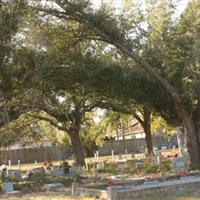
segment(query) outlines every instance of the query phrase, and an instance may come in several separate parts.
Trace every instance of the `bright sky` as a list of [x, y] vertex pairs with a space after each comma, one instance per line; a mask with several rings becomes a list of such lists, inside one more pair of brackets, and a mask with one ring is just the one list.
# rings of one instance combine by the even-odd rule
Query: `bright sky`
[[[111, 1], [115, 8], [120, 8], [122, 5], [122, 1], [124, 0], [91, 0], [95, 6], [96, 7], [98, 8], [102, 3], [107, 1]], [[183, 11], [186, 7], [188, 3], [188, 0], [179, 0], [178, 4], [177, 5], [177, 12], [176, 16], [179, 16]], [[137, 0], [140, 4], [140, 2], [142, 3], [145, 1], [143, 0]], [[131, 0], [134, 1], [136, 0]]]

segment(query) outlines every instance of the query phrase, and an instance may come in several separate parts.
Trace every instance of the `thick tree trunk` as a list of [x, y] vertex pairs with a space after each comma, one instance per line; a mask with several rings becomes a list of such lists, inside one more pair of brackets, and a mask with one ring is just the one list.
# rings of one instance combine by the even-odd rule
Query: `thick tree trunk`
[[188, 151], [190, 156], [191, 164], [194, 168], [200, 165], [200, 145], [197, 130], [195, 126], [195, 124], [194, 120], [186, 115], [182, 115], [183, 123], [185, 127], [186, 131], [186, 143]]
[[75, 155], [75, 164], [81, 166], [85, 166], [84, 155], [84, 151], [81, 141], [79, 133], [79, 131], [75, 130], [77, 131], [73, 131], [70, 135], [70, 137], [72, 145], [73, 152]]
[[144, 107], [142, 112], [141, 113], [142, 117], [143, 115], [143, 119], [136, 113], [133, 114], [133, 115], [137, 120], [143, 128], [144, 130], [145, 136], [145, 140], [147, 149], [147, 153], [150, 154], [154, 154], [153, 149], [152, 137], [151, 130], [151, 112], [148, 108]]
[[[197, 92], [198, 96], [198, 101], [196, 107], [196, 108], [193, 113], [191, 123], [189, 120], [188, 123], [187, 123], [189, 127], [188, 130], [195, 132], [192, 134], [196, 136], [193, 137], [188, 139], [190, 141], [191, 141], [188, 145], [188, 150], [192, 152], [190, 152], [191, 157], [192, 155], [191, 160], [193, 167], [200, 167], [200, 85]], [[193, 147], [190, 147], [191, 146]]]
[[148, 109], [144, 109], [144, 114], [143, 127], [145, 134], [145, 138], [147, 150], [147, 153], [151, 155], [154, 154], [153, 149], [152, 139], [151, 128], [151, 113]]

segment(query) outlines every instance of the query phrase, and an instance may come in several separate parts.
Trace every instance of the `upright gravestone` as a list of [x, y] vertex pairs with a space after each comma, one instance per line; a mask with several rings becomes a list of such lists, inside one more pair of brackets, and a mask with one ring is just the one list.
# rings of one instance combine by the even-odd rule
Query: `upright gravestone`
[[184, 139], [184, 134], [180, 128], [177, 128], [177, 140], [178, 146], [181, 156], [183, 155], [184, 147], [185, 147], [184, 142], [185, 144]]
[[96, 157], [98, 161], [99, 158], [99, 151], [96, 151]]
[[17, 179], [17, 180], [21, 179], [21, 170], [8, 170], [8, 176], [11, 178]]
[[81, 166], [73, 166], [75, 167], [71, 167], [69, 170], [69, 174], [72, 175], [80, 174], [81, 172]]
[[178, 157], [180, 158], [176, 158], [172, 160], [173, 169], [178, 172], [183, 171], [185, 171], [187, 169], [187, 165], [186, 161], [184, 157]]
[[11, 167], [11, 160], [8, 160], [8, 166]]
[[4, 184], [3, 182], [2, 190], [6, 193], [13, 192], [14, 188], [13, 190], [13, 183], [9, 182], [5, 182]]
[[114, 158], [114, 151], [113, 150], [111, 151], [112, 161]]
[[98, 163], [97, 164], [97, 169], [100, 170], [104, 169], [105, 167], [105, 165], [103, 161]]
[[22, 161], [18, 160], [18, 167], [20, 171], [21, 169], [21, 162]]

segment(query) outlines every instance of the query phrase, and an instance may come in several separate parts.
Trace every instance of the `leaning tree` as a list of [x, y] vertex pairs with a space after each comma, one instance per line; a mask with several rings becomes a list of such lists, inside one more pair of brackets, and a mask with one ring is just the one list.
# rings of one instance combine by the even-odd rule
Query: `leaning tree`
[[[121, 51], [125, 55], [126, 55], [135, 63], [142, 68], [161, 84], [167, 93], [171, 95], [175, 106], [178, 111], [186, 130], [187, 141], [187, 145], [191, 160], [192, 165], [197, 165], [200, 163], [199, 118], [200, 99], [198, 93], [193, 92], [194, 95], [191, 102], [193, 109], [188, 108], [187, 100], [189, 99], [188, 96], [183, 95], [178, 85], [165, 70], [166, 68], [170, 73], [174, 68], [174, 62], [179, 61], [178, 64], [182, 67], [178, 68], [175, 68], [174, 72], [180, 72], [179, 68], [181, 68], [184, 73], [188, 66], [192, 67], [195, 73], [194, 74], [198, 76], [198, 67], [199, 63], [197, 58], [199, 55], [196, 47], [199, 40], [199, 35], [197, 29], [199, 22], [199, 1], [191, 1], [178, 22], [172, 20], [173, 13], [170, 9], [172, 8], [170, 1], [159, 1], [156, 5], [164, 10], [166, 14], [158, 13], [159, 16], [148, 15], [143, 24], [134, 24], [135, 20], [132, 20], [132, 29], [126, 26], [121, 23], [120, 18], [113, 15], [105, 9], [93, 10], [88, 3], [88, 1], [64, 1], [59, 0], [55, 1], [51, 1], [58, 5], [59, 9], [55, 8], [44, 7], [41, 9], [37, 7], [30, 7], [33, 9], [42, 11], [47, 14], [69, 21], [77, 21], [92, 31], [91, 39], [96, 40], [101, 40], [112, 45]], [[149, 35], [156, 35], [157, 31], [152, 25], [152, 24], [160, 26], [160, 30], [165, 31], [157, 35], [156, 41], [149, 39]], [[159, 56], [158, 63], [154, 57], [151, 61], [144, 54], [146, 48], [150, 52], [154, 55], [158, 54]], [[198, 80], [189, 79], [193, 83], [198, 82], [194, 85], [191, 84], [190, 90], [195, 91], [195, 90], [199, 91]], [[183, 73], [181, 73], [183, 82], [187, 86], [188, 77]], [[176, 42], [173, 50], [172, 48], [172, 44], [169, 39], [174, 38]], [[137, 27], [146, 30], [146, 34], [138, 31]], [[163, 51], [163, 42], [168, 49], [168, 51]], [[178, 58], [182, 49], [185, 53], [181, 54], [181, 59]], [[196, 16], [192, 15], [193, 10], [196, 10]], [[132, 16], [138, 16], [133, 11]], [[150, 20], [153, 19], [150, 24], [148, 20]], [[187, 30], [182, 28], [187, 26]], [[195, 52], [195, 57], [193, 56], [193, 52]], [[151, 7], [154, 9], [155, 5]]]

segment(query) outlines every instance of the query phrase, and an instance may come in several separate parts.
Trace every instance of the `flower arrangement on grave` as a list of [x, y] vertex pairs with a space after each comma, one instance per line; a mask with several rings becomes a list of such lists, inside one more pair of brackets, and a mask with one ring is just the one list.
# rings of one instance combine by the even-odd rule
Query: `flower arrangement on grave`
[[62, 167], [64, 169], [64, 173], [67, 174], [69, 174], [69, 169], [71, 168], [71, 164], [70, 166], [69, 163], [66, 161], [65, 161], [59, 166]]
[[184, 177], [188, 175], [188, 173], [184, 171], [183, 171], [179, 173], [179, 177]]
[[114, 186], [114, 182], [112, 181], [108, 181], [107, 185], [110, 187], [110, 186]]
[[46, 160], [46, 162], [45, 160], [43, 164], [46, 169], [51, 169], [53, 167], [53, 163], [50, 161]]

